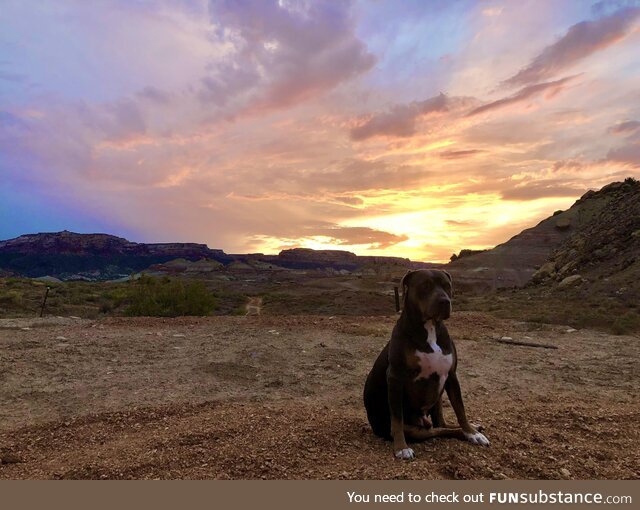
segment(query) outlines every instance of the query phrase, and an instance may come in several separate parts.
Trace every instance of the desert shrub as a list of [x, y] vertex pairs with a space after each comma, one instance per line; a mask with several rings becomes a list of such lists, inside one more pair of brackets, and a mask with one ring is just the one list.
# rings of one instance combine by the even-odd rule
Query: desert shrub
[[74, 305], [81, 305], [86, 303], [88, 299], [87, 293], [88, 289], [84, 286], [76, 284], [68, 287], [68, 291], [66, 294], [66, 299], [69, 304]]
[[110, 313], [114, 310], [114, 306], [113, 302], [107, 300], [103, 300], [100, 304], [99, 308], [99, 312], [103, 314], [108, 314]]
[[182, 281], [167, 278], [159, 279], [147, 276], [143, 276], [136, 281], [131, 283], [128, 299], [128, 306], [124, 313], [129, 316], [161, 316], [165, 317], [186, 316], [202, 316], [210, 314], [217, 307], [217, 300], [206, 288], [204, 284], [198, 281], [186, 283]]
[[8, 306], [18, 307], [22, 305], [23, 301], [23, 297], [22, 293], [17, 290], [10, 290], [0, 294], [0, 304]]
[[218, 305], [215, 311], [216, 315], [244, 315], [246, 312], [245, 305], [248, 298], [244, 293], [226, 289], [220, 289], [215, 292]]
[[619, 335], [630, 333], [640, 330], [640, 315], [636, 312], [631, 311], [617, 317], [612, 325], [612, 330], [614, 334]]
[[121, 306], [129, 297], [131, 292], [129, 287], [120, 287], [109, 290], [104, 295], [104, 299], [111, 301], [114, 308]]
[[232, 315], [237, 316], [241, 316], [246, 315], [246, 310], [244, 305], [240, 306], [239, 306], [232, 309], [229, 314]]

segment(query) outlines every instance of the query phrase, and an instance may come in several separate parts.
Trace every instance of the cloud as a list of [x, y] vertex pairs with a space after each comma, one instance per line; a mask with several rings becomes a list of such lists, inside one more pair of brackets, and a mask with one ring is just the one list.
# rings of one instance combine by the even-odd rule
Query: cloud
[[578, 159], [570, 159], [566, 160], [562, 160], [554, 162], [550, 170], [554, 173], [578, 173], [588, 166], [588, 163]]
[[215, 69], [215, 75], [206, 76], [201, 81], [202, 86], [197, 94], [199, 99], [205, 103], [212, 103], [219, 107], [226, 106], [230, 100], [235, 98], [244, 93], [250, 91], [260, 83], [260, 74], [257, 69], [240, 67], [231, 63], [219, 63]]
[[607, 160], [627, 164], [636, 167], [640, 167], [640, 143], [632, 143], [609, 151], [606, 157]]
[[640, 127], [640, 121], [632, 120], [621, 122], [612, 126], [608, 128], [607, 132], [614, 134], [630, 134], [636, 132]]
[[331, 238], [336, 245], [371, 245], [372, 248], [384, 249], [409, 239], [407, 235], [398, 235], [388, 232], [366, 227], [347, 227], [335, 225], [322, 228], [310, 228], [306, 229], [301, 233], [304, 237], [317, 236], [325, 236]]
[[377, 136], [396, 137], [409, 137], [416, 133], [416, 122], [421, 118], [436, 114], [460, 110], [475, 104], [477, 100], [467, 97], [450, 97], [442, 93], [437, 96], [432, 97], [423, 101], [397, 105], [393, 106], [389, 111], [373, 115], [359, 125], [351, 129], [350, 136], [353, 141], [360, 141]]
[[468, 149], [466, 150], [456, 150], [444, 151], [437, 154], [440, 158], [449, 160], [462, 159], [470, 157], [487, 152], [486, 150], [478, 149]]
[[574, 80], [579, 75], [574, 75], [550, 82], [540, 83], [525, 87], [514, 94], [508, 97], [497, 100], [481, 106], [469, 112], [466, 116], [470, 117], [490, 111], [497, 110], [516, 104], [522, 103], [544, 93], [545, 99], [551, 99], [565, 89], [568, 83]]
[[105, 116], [99, 120], [102, 128], [107, 140], [114, 141], [119, 141], [128, 139], [133, 136], [144, 134], [147, 129], [145, 120], [140, 109], [135, 101], [128, 99], [123, 99], [106, 105], [101, 113]]
[[420, 185], [434, 176], [433, 172], [426, 170], [421, 166], [411, 165], [395, 164], [384, 161], [370, 161], [359, 159], [348, 159], [339, 162], [331, 167], [311, 172], [298, 177], [294, 176], [289, 177], [302, 189], [307, 190], [313, 189], [321, 191], [348, 192], [378, 189], [401, 189]]
[[23, 120], [9, 112], [0, 110], [0, 137], [8, 135], [9, 129], [16, 129], [25, 130], [28, 128], [28, 124]]
[[445, 220], [447, 225], [450, 225], [454, 227], [471, 227], [475, 226], [479, 224], [479, 222], [470, 220]]
[[544, 180], [527, 182], [519, 186], [514, 187], [502, 191], [501, 193], [503, 200], [522, 201], [526, 201], [552, 197], [574, 197], [579, 196], [586, 190], [567, 184], [562, 180], [553, 180]]
[[566, 34], [553, 44], [547, 47], [537, 56], [533, 59], [529, 65], [510, 78], [504, 81], [502, 85], [511, 86], [522, 86], [548, 79], [564, 71], [594, 53], [617, 43], [626, 37], [630, 32], [633, 25], [640, 15], [640, 7], [630, 7], [622, 9], [611, 15], [592, 21], [583, 21], [570, 27]]
[[612, 14], [621, 10], [625, 8], [636, 7], [638, 6], [638, 0], [603, 0], [595, 3], [591, 6], [591, 10], [594, 15], [600, 17]]
[[[494, 6], [442, 2], [436, 11], [394, 2], [358, 2], [270, 0], [225, 1], [190, 0], [189, 6], [179, 0], [69, 3], [67, 10], [45, 1], [38, 8], [9, 2], [14, 12], [0, 17], [3, 33], [16, 52], [11, 63], [0, 63], [0, 70], [25, 76], [25, 88], [4, 81], [0, 119], [0, 173], [9, 190], [21, 191], [24, 203], [42, 204], [41, 225], [60, 220], [57, 203], [105, 221], [140, 240], [196, 240], [237, 253], [253, 249], [272, 253], [279, 241], [312, 247], [338, 246], [362, 253], [445, 259], [458, 248], [496, 243], [571, 203], [585, 189], [638, 170], [635, 126], [638, 76], [632, 36], [612, 52], [597, 54], [588, 79], [575, 86], [565, 74], [489, 96], [483, 96], [530, 59], [527, 48], [542, 48], [558, 30], [566, 30], [568, 17], [589, 7], [564, 11], [527, 3], [493, 12]], [[29, 31], [43, 35], [26, 47], [21, 42]], [[366, 21], [378, 6], [384, 11], [374, 26]], [[545, 101], [562, 91], [557, 101]], [[527, 108], [527, 115], [510, 114]]]
[[14, 82], [18, 83], [26, 81], [26, 77], [22, 74], [9, 72], [0, 70], [0, 80], [5, 81]]
[[171, 99], [171, 95], [165, 91], [164, 91], [152, 86], [145, 87], [136, 94], [138, 97], [149, 100], [159, 105], [165, 105], [169, 104]]
[[210, 19], [217, 26], [220, 39], [234, 47], [234, 51], [226, 58], [210, 63], [211, 72], [204, 78], [200, 96], [202, 100], [224, 105], [244, 94], [249, 108], [260, 111], [287, 107], [325, 92], [371, 69], [376, 60], [356, 34], [354, 21], [351, 15], [351, 2], [337, 2], [326, 0], [299, 3], [274, 0], [245, 0], [234, 2], [222, 0], [210, 0]]

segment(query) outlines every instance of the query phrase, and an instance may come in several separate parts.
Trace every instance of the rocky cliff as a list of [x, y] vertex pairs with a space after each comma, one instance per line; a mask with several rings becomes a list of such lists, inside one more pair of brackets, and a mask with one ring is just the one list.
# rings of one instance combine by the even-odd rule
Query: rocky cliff
[[588, 192], [574, 206], [580, 214], [570, 236], [553, 251], [548, 259], [533, 276], [532, 284], [557, 283], [567, 285], [572, 282], [603, 280], [614, 282], [619, 280], [622, 287], [637, 286], [640, 275], [640, 182], [628, 178], [626, 181], [613, 183], [603, 188], [598, 192]]
[[146, 268], [150, 265], [165, 262], [177, 258], [194, 260], [224, 256], [223, 250], [211, 250], [205, 244], [187, 243], [164, 243], [148, 244], [131, 242], [122, 238], [106, 234], [80, 234], [67, 231], [53, 233], [44, 233], [24, 235], [14, 239], [0, 241], [0, 269], [28, 277], [53, 276], [65, 279], [79, 279], [98, 280], [118, 278]]
[[[603, 274], [609, 271], [616, 272], [633, 263], [639, 254], [640, 230], [640, 183], [632, 178], [621, 182], [612, 183], [597, 191], [588, 191], [566, 211], [558, 211], [534, 227], [525, 230], [508, 241], [490, 250], [457, 258], [447, 265], [447, 269], [453, 274], [461, 287], [477, 290], [487, 290], [504, 287], [518, 287], [551, 279], [560, 280], [586, 268]], [[603, 264], [609, 269], [600, 271]]]
[[153, 273], [174, 275], [183, 274], [196, 277], [227, 268], [237, 272], [293, 269], [308, 270], [356, 271], [364, 268], [390, 266], [406, 268], [426, 267], [426, 264], [396, 257], [386, 257], [358, 256], [351, 252], [340, 250], [315, 250], [299, 248], [284, 250], [277, 255], [251, 254], [228, 254], [221, 250], [209, 248], [206, 244], [186, 243], [157, 243], [149, 244], [132, 242], [122, 238], [106, 234], [81, 234], [64, 231], [55, 233], [30, 234], [0, 242], [0, 274], [11, 274], [33, 277], [51, 276], [65, 280], [112, 280], [126, 277], [133, 273], [148, 269]]

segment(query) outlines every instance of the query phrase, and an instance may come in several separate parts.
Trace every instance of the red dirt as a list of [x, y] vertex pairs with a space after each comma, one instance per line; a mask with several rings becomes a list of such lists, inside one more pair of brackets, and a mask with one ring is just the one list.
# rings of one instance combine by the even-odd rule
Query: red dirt
[[[371, 434], [360, 398], [365, 376], [392, 328], [394, 317], [280, 317], [258, 316], [194, 319], [112, 319], [100, 321], [0, 321], [0, 478], [486, 478], [636, 478], [640, 476], [638, 381], [638, 338], [608, 335], [586, 330], [566, 333], [566, 328], [499, 320], [478, 313], [457, 312], [449, 324], [459, 352], [459, 374], [469, 417], [483, 425], [492, 445], [487, 449], [456, 440], [437, 440], [415, 445], [417, 459], [411, 463], [394, 460], [390, 445]], [[494, 341], [502, 336], [557, 345], [557, 350], [506, 345]]]

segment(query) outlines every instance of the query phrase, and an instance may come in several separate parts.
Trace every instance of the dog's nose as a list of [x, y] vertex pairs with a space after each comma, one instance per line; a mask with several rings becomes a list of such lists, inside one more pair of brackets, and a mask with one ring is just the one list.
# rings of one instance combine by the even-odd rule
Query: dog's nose
[[437, 304], [438, 310], [441, 315], [443, 319], [448, 319], [451, 311], [451, 303], [450, 299], [446, 298], [440, 298], [437, 302]]

